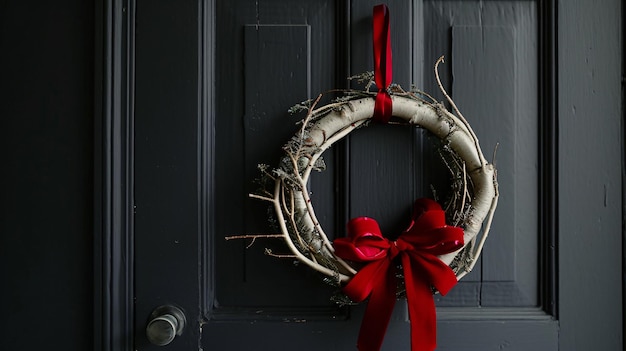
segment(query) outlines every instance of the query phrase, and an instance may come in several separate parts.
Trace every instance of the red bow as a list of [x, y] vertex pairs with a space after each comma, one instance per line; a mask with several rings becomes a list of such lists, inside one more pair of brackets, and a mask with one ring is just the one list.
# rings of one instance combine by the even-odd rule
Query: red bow
[[411, 340], [412, 350], [434, 350], [436, 346], [436, 315], [431, 285], [444, 295], [457, 283], [455, 273], [436, 256], [459, 250], [463, 245], [463, 231], [460, 227], [446, 226], [445, 221], [445, 213], [437, 202], [429, 199], [418, 199], [415, 204], [412, 223], [394, 242], [383, 237], [376, 220], [366, 217], [360, 217], [350, 220], [348, 224], [348, 237], [334, 240], [335, 254], [345, 259], [360, 262], [368, 262], [348, 283], [343, 289], [344, 293], [355, 302], [364, 301], [369, 295], [369, 301], [361, 327], [357, 346], [360, 351], [380, 350], [395, 302], [398, 283], [396, 275], [397, 263], [394, 259], [399, 256], [403, 269], [411, 329]]
[[376, 85], [379, 90], [376, 96], [374, 110], [373, 119], [380, 122], [387, 123], [392, 115], [392, 101], [387, 89], [391, 83], [392, 77], [392, 57], [389, 24], [389, 12], [386, 5], [382, 4], [374, 7], [373, 12], [373, 38], [374, 60], [374, 76]]

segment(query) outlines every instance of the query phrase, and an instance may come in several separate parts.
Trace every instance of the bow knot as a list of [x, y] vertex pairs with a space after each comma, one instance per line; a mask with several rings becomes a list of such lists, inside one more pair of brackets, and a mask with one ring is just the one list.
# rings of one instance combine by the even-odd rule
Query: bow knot
[[361, 327], [357, 347], [362, 351], [376, 351], [380, 349], [391, 315], [396, 298], [397, 277], [395, 261], [399, 258], [402, 267], [411, 323], [411, 342], [413, 350], [433, 350], [436, 345], [436, 316], [431, 287], [435, 287], [443, 296], [457, 283], [455, 273], [436, 256], [455, 251], [463, 247], [463, 229], [445, 225], [445, 214], [438, 203], [429, 199], [420, 199], [416, 201], [412, 221], [408, 228], [394, 241], [384, 238], [376, 221], [368, 217], [358, 217], [348, 221], [348, 237], [335, 239], [334, 244], [336, 256], [353, 261], [366, 263], [343, 289], [344, 293], [356, 303], [370, 298]]
[[398, 251], [398, 253], [403, 252], [415, 250], [415, 247], [404, 239], [400, 238], [399, 239], [393, 242], [395, 247]]

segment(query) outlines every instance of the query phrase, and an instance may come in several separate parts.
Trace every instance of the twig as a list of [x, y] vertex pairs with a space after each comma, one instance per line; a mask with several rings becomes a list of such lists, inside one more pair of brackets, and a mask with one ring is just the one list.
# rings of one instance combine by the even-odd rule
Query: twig
[[300, 134], [301, 140], [304, 140], [305, 129], [312, 115], [312, 112], [314, 108], [322, 97], [322, 94], [319, 94], [315, 101], [313, 102], [309, 108], [307, 115], [304, 120], [301, 127]]
[[477, 259], [482, 251], [485, 242], [489, 234], [493, 218], [498, 201], [499, 197], [499, 194], [497, 178], [497, 173], [494, 169], [493, 184], [495, 193], [494, 194], [488, 213], [483, 232], [482, 236], [477, 246], [473, 253], [473, 257], [476, 259], [471, 260], [469, 266], [465, 270], [465, 272], [460, 273], [457, 277], [457, 279], [460, 279], [472, 270], [476, 263]]
[[[275, 199], [274, 204], [275, 209], [281, 231], [285, 234], [285, 241], [290, 249], [300, 261], [317, 271], [328, 276], [337, 276], [337, 272], [326, 267], [318, 264], [302, 254], [295, 246], [288, 235], [289, 231], [285, 223], [285, 219], [278, 200], [281, 184], [281, 183], [278, 179], [275, 184], [274, 195]], [[344, 274], [339, 273], [338, 278], [340, 282], [345, 282], [351, 278]]]
[[478, 139], [474, 132], [469, 123], [462, 114], [452, 99], [448, 94], [443, 86], [439, 76], [438, 67], [441, 62], [444, 62], [444, 56], [442, 56], [436, 61], [434, 70], [437, 83], [441, 91], [451, 105], [454, 111], [457, 113], [458, 117], [463, 123], [468, 130], [475, 144], [476, 149], [479, 157], [483, 166], [487, 164], [486, 160], [480, 151], [479, 152], [480, 148], [478, 143]]
[[252, 247], [256, 240], [256, 239], [263, 238], [284, 238], [285, 234], [250, 234], [246, 235], [242, 235], [230, 236], [225, 237], [225, 240], [246, 239], [252, 239], [250, 243], [246, 246], [246, 249]]
[[464, 212], [465, 204], [467, 193], [467, 182], [465, 162], [462, 163], [463, 177], [463, 187], [464, 185], [460, 212], [461, 214]]
[[265, 201], [273, 202], [275, 200], [272, 198], [268, 197], [252, 193], [251, 192], [248, 196], [251, 198], [259, 199]]
[[244, 235], [239, 235], [229, 236], [225, 237], [225, 241], [226, 240], [246, 239], [267, 238], [280, 238], [284, 237], [284, 234], [248, 234]]
[[281, 258], [299, 258], [295, 255], [285, 254], [274, 254], [271, 249], [267, 248], [266, 248], [264, 252], [264, 254], [272, 257]]

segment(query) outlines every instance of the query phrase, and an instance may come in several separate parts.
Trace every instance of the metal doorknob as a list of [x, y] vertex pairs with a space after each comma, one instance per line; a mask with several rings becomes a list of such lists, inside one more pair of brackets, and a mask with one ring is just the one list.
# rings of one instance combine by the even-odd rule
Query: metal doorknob
[[158, 346], [165, 346], [172, 342], [176, 336], [180, 336], [185, 328], [186, 322], [186, 318], [184, 313], [179, 307], [168, 305], [156, 307], [150, 316], [149, 321], [146, 327], [146, 336], [151, 343]]

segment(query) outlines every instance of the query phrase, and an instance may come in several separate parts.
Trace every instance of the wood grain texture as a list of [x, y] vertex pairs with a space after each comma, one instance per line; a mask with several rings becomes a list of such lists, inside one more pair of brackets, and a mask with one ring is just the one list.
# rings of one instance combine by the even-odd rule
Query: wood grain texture
[[[198, 305], [199, 298], [198, 281], [199, 189], [198, 185], [199, 133], [198, 89], [200, 73], [198, 64], [199, 50], [198, 46], [199, 24], [195, 1], [137, 1], [133, 18], [136, 28], [133, 45], [129, 54], [129, 65], [135, 64], [136, 69], [129, 72], [135, 84], [128, 93], [135, 103], [127, 123], [131, 127], [129, 139], [134, 144], [121, 152], [128, 152], [133, 161], [134, 188], [133, 201], [135, 272], [134, 287], [135, 325], [133, 339], [135, 351], [152, 348], [144, 335], [148, 317], [156, 306], [174, 303], [187, 313], [187, 321], [200, 319]], [[190, 327], [177, 339], [178, 345], [197, 345], [198, 328]]]
[[620, 1], [605, 1], [600, 7], [585, 1], [559, 1], [559, 28], [558, 40], [559, 74], [558, 87], [559, 149], [559, 309], [561, 349], [578, 351], [594, 349], [611, 350], [622, 350], [622, 244], [623, 236], [622, 217], [623, 145], [623, 114], [621, 95], [621, 61], [622, 49]]
[[[439, 321], [438, 326], [439, 333], [437, 350], [454, 351], [458, 350], [471, 351], [499, 351], [558, 350], [557, 324], [551, 321], [505, 321], [493, 320], [480, 323], [474, 321], [454, 322]], [[304, 350], [355, 350], [358, 325], [336, 322], [301, 321], [301, 323], [283, 323], [280, 328], [281, 338], [255, 338], [255, 348], [286, 351], [291, 350], [297, 343]], [[240, 324], [235, 328], [230, 323], [215, 323], [205, 335], [208, 339], [225, 338], [232, 341], [228, 344], [228, 349], [245, 349], [250, 344], [239, 335], [270, 335], [276, 332], [271, 323]], [[409, 324], [405, 322], [392, 322], [388, 329], [381, 351], [410, 351], [410, 341], [408, 336]], [[355, 317], [361, 317], [358, 313]]]
[[[254, 181], [261, 175], [256, 166], [261, 163], [275, 165], [282, 154], [282, 147], [298, 129], [297, 123], [305, 114], [291, 115], [286, 111], [292, 106], [335, 87], [335, 37], [339, 35], [336, 31], [335, 7], [332, 2], [320, 1], [297, 3], [286, 1], [235, 1], [216, 3], [216, 49], [217, 83], [215, 127], [216, 131], [216, 165], [215, 182], [216, 220], [214, 224], [216, 271], [216, 304], [222, 308], [231, 308], [263, 306], [264, 312], [274, 308], [301, 306], [327, 308], [332, 305], [328, 298], [333, 288], [319, 283], [319, 279], [305, 268], [293, 264], [291, 259], [282, 260], [264, 256], [264, 248], [269, 248], [276, 254], [286, 253], [288, 249], [281, 240], [260, 240], [251, 249], [246, 249], [248, 241], [223, 241], [224, 236], [254, 233], [270, 233], [277, 230], [269, 224], [268, 203], [247, 197], [249, 193], [256, 192], [260, 186]], [[310, 188], [324, 224], [333, 229], [335, 218], [333, 153], [324, 156], [332, 169], [313, 176]]]
[[[409, 128], [378, 125], [373, 125], [350, 135], [350, 163], [345, 166], [350, 175], [350, 217], [367, 216], [375, 218], [379, 223], [384, 234], [392, 237], [398, 234], [408, 226], [413, 203], [417, 197], [423, 196], [421, 182], [421, 149], [422, 135]], [[412, 55], [414, 45], [412, 17], [413, 8], [411, 3], [404, 1], [391, 1], [386, 3], [390, 10], [391, 47], [393, 55], [393, 83], [399, 84], [407, 89], [411, 87], [413, 74]], [[359, 1], [352, 4], [352, 19], [353, 25], [351, 31], [352, 75], [373, 70], [372, 28], [371, 18], [373, 6], [379, 2], [373, 1]]]
[[[498, 171], [500, 198], [492, 229], [481, 258], [472, 272], [448, 296], [437, 300], [440, 306], [535, 306], [539, 304], [537, 291], [539, 286], [538, 261], [541, 254], [538, 249], [540, 233], [538, 228], [539, 144], [540, 117], [537, 94], [538, 80], [537, 40], [538, 18], [536, 6], [529, 2], [484, 2], [447, 2], [429, 1], [424, 3], [425, 23], [425, 46], [426, 57], [446, 56], [446, 63], [440, 66], [440, 72], [444, 85], [476, 132], [486, 157], [491, 160], [497, 147], [495, 164]], [[431, 167], [424, 169], [425, 182], [440, 190], [447, 187], [446, 169]], [[425, 90], [439, 96], [429, 64], [424, 64]], [[439, 162], [432, 146], [426, 143], [425, 163], [432, 165]]]

